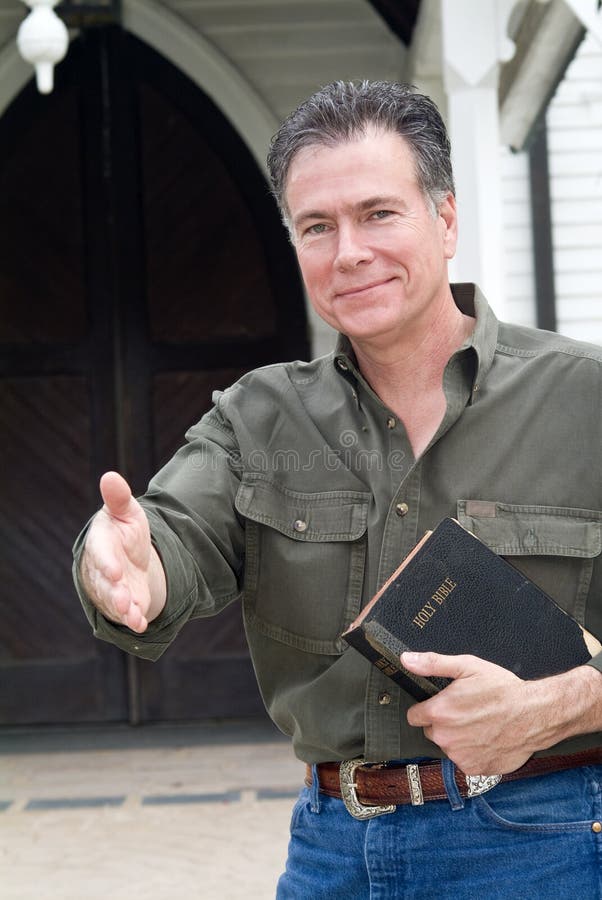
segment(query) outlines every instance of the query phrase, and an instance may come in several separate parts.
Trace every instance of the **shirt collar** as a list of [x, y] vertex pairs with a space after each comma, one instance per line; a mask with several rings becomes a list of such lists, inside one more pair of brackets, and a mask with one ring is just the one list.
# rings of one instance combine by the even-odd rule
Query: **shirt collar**
[[461, 347], [460, 351], [473, 347], [477, 357], [477, 364], [473, 384], [473, 390], [478, 390], [492, 365], [497, 344], [498, 326], [498, 321], [484, 295], [474, 283], [457, 283], [451, 285], [452, 293], [457, 306], [463, 313], [475, 317], [476, 321], [473, 331]]
[[[498, 321], [481, 290], [474, 283], [456, 283], [450, 285], [456, 306], [464, 313], [475, 317], [476, 321], [473, 331], [461, 347], [460, 352], [472, 348], [476, 354], [477, 360], [473, 382], [473, 390], [478, 390], [492, 364], [497, 343]], [[334, 353], [334, 365], [340, 375], [347, 378], [351, 375], [357, 378], [360, 375], [355, 355], [350, 340], [344, 335], [339, 333]]]

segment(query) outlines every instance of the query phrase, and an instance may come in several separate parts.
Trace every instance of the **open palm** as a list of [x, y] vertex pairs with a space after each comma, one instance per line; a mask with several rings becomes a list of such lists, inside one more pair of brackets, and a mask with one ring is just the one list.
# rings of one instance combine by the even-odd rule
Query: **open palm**
[[100, 489], [105, 504], [94, 518], [88, 534], [81, 570], [85, 588], [93, 602], [105, 617], [140, 633], [145, 630], [150, 619], [157, 615], [164, 603], [164, 579], [160, 563], [152, 546], [147, 518], [139, 503], [133, 498], [128, 483], [117, 472], [108, 472], [101, 478]]

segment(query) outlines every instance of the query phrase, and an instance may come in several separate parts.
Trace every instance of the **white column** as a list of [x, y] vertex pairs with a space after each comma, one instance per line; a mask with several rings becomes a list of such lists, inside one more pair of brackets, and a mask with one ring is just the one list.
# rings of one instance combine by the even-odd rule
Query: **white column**
[[500, 146], [498, 106], [498, 79], [500, 62], [510, 59], [514, 52], [514, 43], [507, 38], [507, 22], [516, 0], [441, 0], [442, 45], [444, 82], [448, 106], [448, 122], [456, 184], [459, 220], [459, 242], [455, 260], [450, 264], [450, 278], [457, 281], [475, 281], [483, 290], [499, 318], [505, 319], [503, 271], [502, 218]]

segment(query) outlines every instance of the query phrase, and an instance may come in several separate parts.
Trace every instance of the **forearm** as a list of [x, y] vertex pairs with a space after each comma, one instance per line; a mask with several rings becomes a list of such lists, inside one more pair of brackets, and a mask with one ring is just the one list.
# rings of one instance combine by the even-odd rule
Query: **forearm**
[[531, 751], [547, 749], [563, 740], [574, 736], [602, 731], [602, 673], [591, 666], [585, 665], [561, 674], [537, 681], [524, 683], [526, 701], [524, 709], [525, 720], [529, 723], [527, 737]]

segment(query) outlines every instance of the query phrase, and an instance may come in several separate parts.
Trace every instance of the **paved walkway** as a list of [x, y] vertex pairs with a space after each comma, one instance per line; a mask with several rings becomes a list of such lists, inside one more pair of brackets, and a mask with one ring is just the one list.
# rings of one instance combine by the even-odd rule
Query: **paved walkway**
[[267, 722], [239, 722], [188, 726], [124, 726], [36, 731], [0, 730], [0, 897], [4, 900], [134, 900], [171, 900], [175, 897], [193, 900], [274, 898], [276, 881], [284, 864], [291, 808], [303, 779], [303, 767], [293, 756], [290, 743]]

